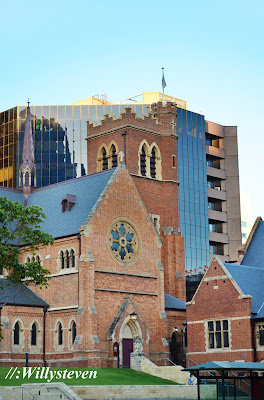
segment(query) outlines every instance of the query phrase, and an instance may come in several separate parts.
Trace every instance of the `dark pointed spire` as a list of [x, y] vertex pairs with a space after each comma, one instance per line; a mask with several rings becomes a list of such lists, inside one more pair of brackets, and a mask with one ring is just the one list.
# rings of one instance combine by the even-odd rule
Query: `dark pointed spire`
[[34, 146], [32, 132], [31, 114], [30, 111], [29, 102], [28, 100], [27, 114], [25, 126], [24, 140], [23, 145], [22, 158], [19, 171], [19, 187], [27, 187], [36, 186], [36, 171], [35, 167]]

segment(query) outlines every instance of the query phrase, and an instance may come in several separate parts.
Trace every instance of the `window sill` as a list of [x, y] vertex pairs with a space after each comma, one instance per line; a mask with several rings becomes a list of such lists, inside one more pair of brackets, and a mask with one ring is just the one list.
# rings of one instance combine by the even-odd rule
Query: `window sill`
[[214, 353], [226, 351], [230, 351], [231, 349], [231, 347], [226, 347], [222, 348], [215, 348], [211, 349], [213, 348], [207, 349], [208, 354], [209, 353]]
[[68, 275], [78, 273], [78, 270], [69, 268], [70, 269], [64, 270], [62, 270], [58, 273], [47, 275], [50, 277], [54, 277]]

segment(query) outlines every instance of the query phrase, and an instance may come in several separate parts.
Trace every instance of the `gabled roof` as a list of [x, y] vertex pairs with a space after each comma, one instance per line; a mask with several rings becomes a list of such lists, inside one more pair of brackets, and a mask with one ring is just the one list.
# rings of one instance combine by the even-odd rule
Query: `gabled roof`
[[252, 266], [239, 265], [235, 264], [223, 263], [230, 274], [234, 279], [244, 294], [252, 296], [251, 305], [252, 303], [252, 318], [264, 318], [264, 292], [263, 288], [264, 276], [264, 268], [255, 268]]
[[4, 304], [15, 305], [27, 306], [44, 308], [50, 306], [44, 300], [33, 292], [27, 287], [22, 284], [16, 284], [2, 278], [0, 281], [0, 305]]
[[248, 246], [246, 252], [242, 261], [241, 260], [241, 265], [245, 265], [250, 267], [254, 267], [261, 268], [264, 270], [264, 221], [260, 220], [259, 221]]
[[177, 298], [165, 293], [165, 309], [173, 309], [182, 310], [186, 310], [186, 306], [185, 302]]

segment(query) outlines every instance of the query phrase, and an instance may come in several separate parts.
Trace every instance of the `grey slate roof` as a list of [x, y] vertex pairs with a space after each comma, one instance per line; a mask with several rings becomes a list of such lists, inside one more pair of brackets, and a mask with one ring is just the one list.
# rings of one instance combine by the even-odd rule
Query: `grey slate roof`
[[48, 303], [47, 303], [40, 297], [33, 292], [27, 287], [21, 284], [16, 284], [11, 282], [6, 279], [0, 279], [0, 305], [4, 303], [8, 304], [17, 305], [29, 306], [42, 308], [45, 307], [49, 307]]
[[[105, 187], [114, 173], [115, 169], [111, 169], [102, 172], [63, 182], [38, 189], [33, 192], [29, 197], [27, 203], [28, 206], [37, 205], [41, 207], [46, 217], [41, 227], [43, 231], [51, 234], [54, 238], [78, 233], [80, 227], [86, 220]], [[25, 201], [23, 194], [17, 190], [9, 190], [3, 187], [0, 191], [0, 196], [4, 196], [13, 201], [20, 201], [23, 205]], [[70, 211], [62, 212], [61, 200], [67, 195], [76, 195], [76, 202]]]
[[185, 302], [177, 298], [165, 293], [165, 309], [171, 309], [186, 310], [186, 306]]
[[245, 295], [252, 295], [251, 305], [252, 303], [252, 318], [264, 318], [264, 292], [263, 288], [264, 278], [264, 268], [255, 268], [251, 266], [240, 265], [225, 263], [225, 266], [238, 285]]
[[241, 264], [242, 265], [250, 266], [264, 269], [264, 221], [259, 221], [259, 222], [249, 245], [242, 261]]
[[25, 198], [23, 194], [20, 190], [7, 188], [3, 187], [0, 186], [0, 197], [5, 197], [9, 200], [13, 202], [20, 202], [23, 206], [25, 203]]

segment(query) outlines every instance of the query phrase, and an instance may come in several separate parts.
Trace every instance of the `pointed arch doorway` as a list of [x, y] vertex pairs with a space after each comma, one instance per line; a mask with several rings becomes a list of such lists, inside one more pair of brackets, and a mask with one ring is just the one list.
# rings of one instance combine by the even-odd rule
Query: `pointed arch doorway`
[[132, 351], [133, 353], [133, 339], [137, 336], [141, 337], [142, 339], [142, 334], [140, 326], [137, 321], [135, 321], [130, 318], [125, 320], [122, 326], [121, 333], [122, 353], [122, 363], [123, 367], [128, 368], [130, 367], [130, 355]]

